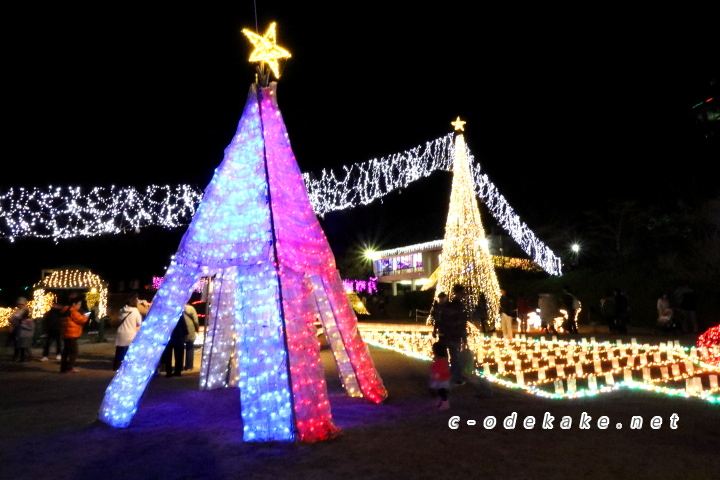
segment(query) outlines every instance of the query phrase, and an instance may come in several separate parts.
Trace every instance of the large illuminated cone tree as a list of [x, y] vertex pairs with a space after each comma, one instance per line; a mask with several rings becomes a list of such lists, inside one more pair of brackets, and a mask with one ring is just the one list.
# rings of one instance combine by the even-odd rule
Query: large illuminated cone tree
[[168, 270], [147, 317], [118, 372], [108, 388], [99, 414], [100, 420], [117, 427], [128, 426], [193, 287], [201, 277], [210, 277], [209, 316], [200, 374], [200, 388], [236, 387], [239, 391], [245, 441], [317, 441], [335, 436], [339, 430], [333, 423], [314, 322], [320, 318], [347, 394], [379, 403], [388, 395], [357, 328], [357, 319], [346, 297], [331, 249], [313, 211], [276, 100], [276, 84], [252, 84], [238, 129], [214, 176]]
[[423, 289], [435, 287], [437, 293], [444, 292], [450, 294], [454, 285], [460, 284], [466, 287], [466, 305], [469, 310], [474, 309], [480, 301], [481, 296], [485, 296], [488, 318], [491, 323], [499, 322], [500, 291], [498, 282], [482, 223], [464, 136], [462, 132], [464, 123], [459, 119], [453, 123], [457, 130], [454, 143], [453, 177], [450, 200], [442, 252], [439, 266]]

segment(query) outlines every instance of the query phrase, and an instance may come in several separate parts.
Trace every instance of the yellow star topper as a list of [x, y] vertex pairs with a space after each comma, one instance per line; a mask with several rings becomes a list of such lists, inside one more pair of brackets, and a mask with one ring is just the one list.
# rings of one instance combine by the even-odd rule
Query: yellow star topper
[[464, 131], [464, 126], [466, 123], [465, 121], [461, 121], [460, 117], [458, 116], [456, 120], [456, 121], [450, 123], [455, 127], [456, 132], [457, 131]]
[[276, 22], [272, 22], [263, 37], [247, 29], [243, 29], [243, 32], [253, 45], [254, 49], [249, 58], [249, 62], [265, 62], [273, 72], [276, 78], [280, 77], [278, 59], [283, 58], [290, 58], [291, 54], [285, 49], [276, 44]]

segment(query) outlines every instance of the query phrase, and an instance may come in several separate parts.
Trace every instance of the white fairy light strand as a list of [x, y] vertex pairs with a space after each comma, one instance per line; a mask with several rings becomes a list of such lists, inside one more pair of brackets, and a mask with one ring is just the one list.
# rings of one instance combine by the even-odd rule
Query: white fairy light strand
[[[58, 239], [116, 233], [153, 225], [174, 228], [188, 224], [203, 195], [200, 190], [190, 185], [163, 186], [151, 185], [143, 192], [131, 187], [95, 187], [87, 191], [79, 187], [16, 188], [0, 194], [0, 236], [12, 240], [22, 237], [34, 237]], [[302, 174], [314, 212], [321, 218], [329, 212], [366, 205], [433, 173], [437, 170], [450, 171], [453, 158], [453, 135], [450, 134], [404, 152], [343, 167], [341, 172], [323, 168], [318, 177], [310, 173]], [[552, 275], [561, 275], [561, 260], [541, 241], [519, 217], [476, 163], [473, 167], [473, 178], [476, 192], [499, 223], [537, 265]], [[474, 158], [469, 154], [471, 165]]]
[[561, 259], [554, 254], [552, 250], [539, 240], [528, 226], [521, 219], [485, 174], [480, 173], [480, 166], [476, 164], [473, 168], [474, 183], [476, 192], [487, 206], [490, 212], [500, 225], [533, 261], [550, 275], [561, 275], [562, 269]]
[[81, 236], [93, 236], [105, 234], [114, 234], [156, 224], [166, 228], [175, 228], [189, 223], [202, 197], [202, 192], [190, 185], [150, 185], [143, 191], [133, 187], [94, 187], [90, 189], [72, 186], [68, 187], [50, 186], [43, 188], [12, 188], [0, 195], [0, 236], [11, 240], [23, 237], [50, 238], [56, 241]]
[[440, 138], [409, 150], [379, 159], [373, 159], [348, 166], [343, 166], [343, 172], [323, 169], [318, 179], [311, 173], [302, 173], [315, 214], [322, 218], [327, 213], [368, 204], [398, 189], [407, 187], [410, 183], [428, 176], [436, 170], [450, 170], [452, 163], [453, 135], [449, 134]]

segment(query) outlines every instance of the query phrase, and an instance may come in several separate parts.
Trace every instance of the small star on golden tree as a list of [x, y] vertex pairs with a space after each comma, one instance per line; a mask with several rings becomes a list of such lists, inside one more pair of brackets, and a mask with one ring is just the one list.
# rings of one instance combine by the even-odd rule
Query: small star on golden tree
[[454, 126], [454, 127], [456, 131], [464, 131], [464, 126], [466, 122], [461, 120], [459, 116], [458, 116], [456, 120], [456, 121], [450, 123]]
[[276, 22], [272, 22], [263, 36], [246, 29], [242, 31], [250, 41], [254, 47], [249, 59], [250, 62], [261, 62], [259, 68], [261, 76], [265, 76], [262, 71], [263, 63], [267, 65], [273, 73], [276, 79], [280, 77], [278, 59], [291, 57], [290, 52], [276, 44]]

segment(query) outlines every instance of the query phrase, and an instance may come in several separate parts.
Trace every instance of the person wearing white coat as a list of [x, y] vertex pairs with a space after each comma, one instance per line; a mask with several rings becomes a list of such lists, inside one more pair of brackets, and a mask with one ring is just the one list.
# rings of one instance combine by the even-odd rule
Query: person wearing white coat
[[196, 309], [188, 302], [184, 308], [183, 317], [187, 327], [188, 333], [185, 339], [185, 356], [184, 371], [192, 371], [194, 367], [194, 356], [195, 354], [194, 343], [197, 337], [197, 333], [199, 330], [199, 321]]
[[125, 356], [130, 346], [141, 326], [142, 322], [142, 316], [137, 307], [138, 297], [130, 297], [120, 312], [119, 316], [121, 322], [117, 329], [115, 340], [116, 349], [113, 364], [113, 370], [117, 371], [120, 367]]

